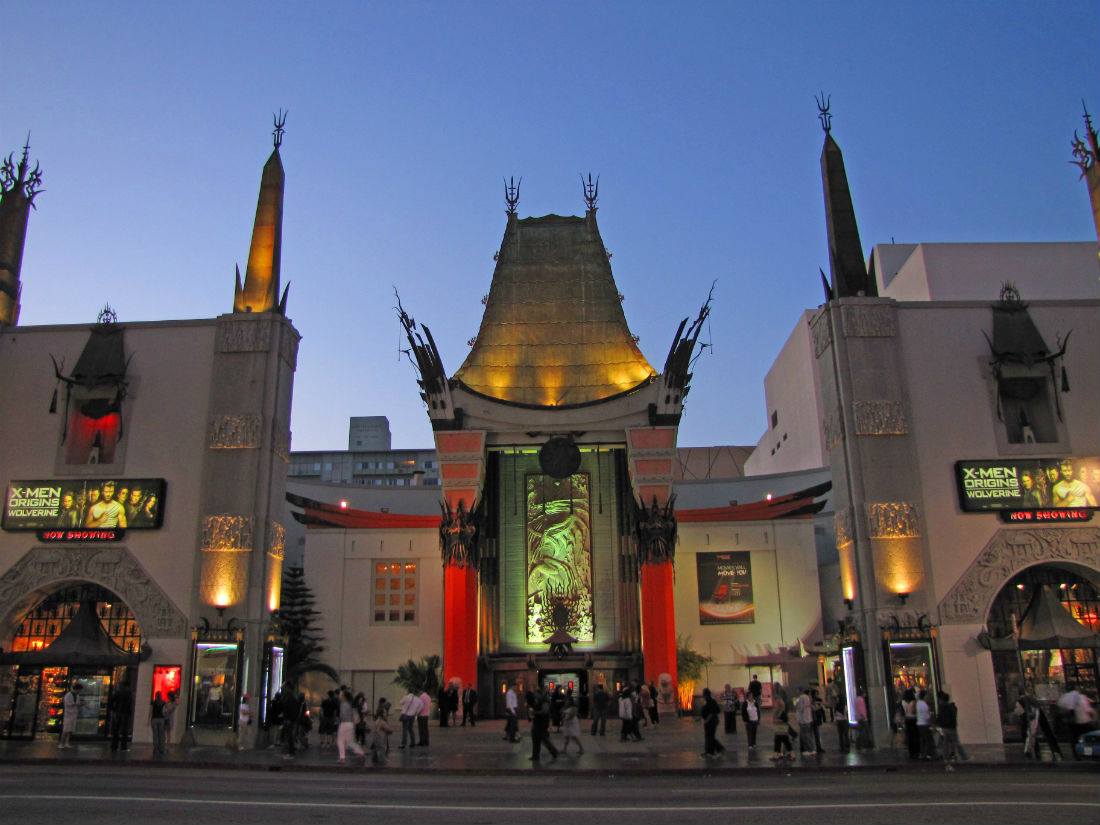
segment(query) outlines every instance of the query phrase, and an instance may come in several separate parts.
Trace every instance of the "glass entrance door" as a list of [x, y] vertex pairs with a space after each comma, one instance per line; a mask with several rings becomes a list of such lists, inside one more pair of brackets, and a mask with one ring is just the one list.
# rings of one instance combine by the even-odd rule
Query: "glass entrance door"
[[97, 673], [85, 675], [75, 675], [75, 681], [82, 685], [78, 718], [73, 737], [105, 737], [107, 733], [107, 711], [112, 679], [110, 675]]

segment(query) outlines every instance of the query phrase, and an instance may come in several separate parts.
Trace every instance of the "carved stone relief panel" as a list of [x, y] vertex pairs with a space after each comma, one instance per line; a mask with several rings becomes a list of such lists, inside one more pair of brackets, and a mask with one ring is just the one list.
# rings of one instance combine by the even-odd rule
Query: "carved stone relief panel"
[[811, 322], [811, 331], [814, 344], [815, 358], [820, 358], [822, 354], [832, 343], [832, 336], [828, 310], [822, 310]]
[[842, 319], [844, 334], [848, 337], [894, 337], [896, 333], [896, 321], [894, 312], [891, 307], [868, 305], [870, 306], [857, 305], [842, 307]]
[[213, 449], [239, 449], [256, 448], [260, 447], [263, 421], [259, 415], [231, 414], [229, 415], [219, 415], [212, 418], [208, 430], [208, 448]]
[[16, 621], [39, 600], [53, 590], [67, 583], [86, 581], [100, 585], [121, 598], [137, 617], [143, 637], [152, 638], [179, 638], [188, 636], [189, 624], [187, 617], [171, 600], [125, 547], [117, 546], [100, 548], [51, 546], [31, 549], [0, 577], [0, 611], [6, 611], [9, 619]]
[[268, 351], [271, 346], [271, 323], [267, 321], [226, 321], [219, 324], [218, 352], [259, 352]]
[[823, 423], [824, 427], [825, 444], [826, 450], [831, 451], [841, 445], [844, 439], [844, 431], [843, 420], [839, 410], [834, 408], [825, 415]]
[[916, 505], [906, 502], [872, 502], [865, 504], [868, 525], [869, 537], [873, 539], [902, 538], [909, 538], [921, 536]]
[[285, 528], [280, 522], [270, 522], [270, 531], [268, 547], [268, 553], [273, 556], [280, 559], [284, 557], [285, 549]]
[[290, 458], [291, 438], [291, 432], [287, 429], [277, 424], [272, 428], [272, 449], [275, 456], [285, 463], [289, 463]]
[[201, 545], [204, 550], [251, 550], [253, 546], [253, 520], [251, 516], [221, 514], [204, 516], [203, 520]]
[[854, 538], [853, 530], [853, 526], [850, 508], [846, 507], [835, 512], [834, 517], [835, 541], [837, 549], [853, 542]]
[[896, 401], [882, 400], [856, 401], [854, 405], [854, 414], [856, 431], [857, 435], [903, 435], [908, 433], [908, 425], [902, 404]]
[[1039, 563], [1077, 563], [1100, 573], [1100, 528], [1001, 529], [997, 532], [943, 599], [939, 608], [942, 622], [948, 624], [970, 624], [984, 622], [990, 605], [1003, 586], [1021, 570]]

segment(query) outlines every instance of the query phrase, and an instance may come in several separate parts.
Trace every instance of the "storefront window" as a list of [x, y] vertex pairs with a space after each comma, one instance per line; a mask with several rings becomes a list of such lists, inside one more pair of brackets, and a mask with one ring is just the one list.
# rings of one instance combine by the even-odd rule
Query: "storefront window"
[[137, 653], [141, 647], [141, 635], [139, 625], [132, 611], [110, 591], [93, 584], [84, 584], [79, 586], [66, 588], [51, 594], [25, 615], [12, 638], [11, 649], [12, 653], [31, 652], [45, 649], [58, 637], [78, 611], [82, 603], [94, 601], [96, 611], [105, 632], [123, 651]]
[[235, 709], [238, 693], [238, 675], [240, 655], [240, 642], [212, 642], [196, 641], [194, 649], [193, 685], [191, 699], [190, 718], [193, 725], [205, 727], [233, 728], [235, 724]]

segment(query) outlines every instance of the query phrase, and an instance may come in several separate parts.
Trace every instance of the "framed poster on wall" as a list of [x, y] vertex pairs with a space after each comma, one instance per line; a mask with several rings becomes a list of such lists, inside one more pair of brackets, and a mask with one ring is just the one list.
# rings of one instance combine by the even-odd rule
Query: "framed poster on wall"
[[749, 624], [755, 622], [755, 607], [753, 595], [750, 552], [714, 552], [696, 554], [696, 565], [698, 592], [699, 622], [703, 625], [726, 624]]

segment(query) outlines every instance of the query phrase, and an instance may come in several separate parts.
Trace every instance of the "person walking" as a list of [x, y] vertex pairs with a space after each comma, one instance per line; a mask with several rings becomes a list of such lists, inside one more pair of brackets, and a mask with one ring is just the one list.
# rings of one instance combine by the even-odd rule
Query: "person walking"
[[728, 682], [724, 687], [723, 691], [719, 698], [722, 704], [722, 709], [724, 725], [724, 733], [728, 735], [732, 734], [736, 734], [736, 720], [738, 708], [738, 701], [736, 693]]
[[758, 708], [762, 707], [762, 685], [759, 681], [757, 675], [753, 674], [747, 689], [747, 692], [752, 695]]
[[[352, 703], [356, 713], [355, 734], [356, 742], [360, 745], [365, 747], [367, 742], [369, 722], [373, 721], [373, 715], [370, 711], [370, 708], [364, 693], [360, 690], [353, 698]], [[385, 700], [380, 699], [380, 702]]]
[[775, 683], [773, 690], [773, 706], [772, 717], [775, 731], [772, 761], [777, 761], [785, 759], [793, 759], [792, 748], [789, 733], [789, 709], [786, 695], [781, 685]]
[[155, 756], [162, 756], [166, 754], [165, 739], [165, 718], [164, 711], [166, 703], [161, 693], [157, 691], [151, 703], [150, 724], [152, 729], [153, 739], [153, 751]]
[[123, 680], [112, 694], [108, 703], [110, 736], [111, 740], [110, 749], [112, 753], [120, 750], [124, 751], [128, 750], [132, 721], [134, 698], [127, 682]]
[[630, 696], [632, 704], [633, 720], [631, 728], [636, 741], [642, 741], [641, 724], [643, 717], [643, 711], [641, 705], [640, 689], [638, 683], [634, 682], [631, 687], [631, 692]]
[[825, 707], [816, 689], [810, 688], [810, 694], [812, 709], [812, 723], [815, 752], [822, 755], [825, 751], [822, 745], [820, 735], [820, 729], [825, 721]]
[[476, 722], [478, 695], [477, 690], [472, 686], [468, 686], [463, 690], [461, 699], [463, 716], [461, 726], [466, 726], [468, 720], [471, 727], [475, 726]]
[[[343, 696], [338, 697], [336, 690], [329, 690], [321, 703], [321, 719], [318, 726], [319, 743], [322, 748], [332, 745], [338, 729], [339, 706]], [[343, 686], [341, 686], [341, 694], [343, 691]]]
[[911, 687], [903, 693], [901, 703], [901, 711], [905, 742], [909, 759], [914, 760], [920, 758], [920, 746], [919, 733], [917, 729], [917, 701], [915, 691]]
[[604, 685], [601, 681], [596, 686], [592, 701], [592, 714], [591, 735], [605, 735], [608, 709], [611, 698]]
[[656, 686], [651, 680], [648, 686], [650, 695], [653, 700], [648, 710], [651, 723], [656, 726], [660, 723], [659, 710], [659, 695]]
[[921, 690], [917, 696], [915, 708], [916, 712], [916, 721], [919, 749], [919, 758], [923, 760], [933, 760], [936, 754], [935, 743], [933, 737], [932, 726], [933, 720], [931, 707], [928, 701], [928, 694]]
[[399, 702], [400, 714], [399, 720], [401, 724], [402, 734], [400, 749], [406, 748], [406, 746], [415, 747], [416, 739], [414, 728], [420, 711], [421, 699], [410, 689]]
[[[344, 690], [337, 701], [336, 726], [336, 732], [335, 741], [339, 764], [346, 764], [346, 752], [349, 748], [357, 755], [365, 758], [365, 751], [356, 739], [355, 734], [356, 723], [361, 719], [355, 708], [353, 697], [348, 690]], [[336, 699], [335, 694], [331, 698]]]
[[580, 725], [577, 705], [571, 694], [567, 699], [563, 713], [562, 732], [565, 740], [560, 752], [566, 755], [571, 740], [577, 743], [578, 755], [583, 755], [584, 751], [580, 738]]
[[941, 731], [943, 739], [943, 757], [945, 762], [950, 763], [959, 760], [968, 761], [968, 755], [959, 740], [957, 728], [957, 705], [951, 701], [948, 693], [941, 690], [938, 694], [938, 710], [936, 722]]
[[[460, 697], [457, 685], [453, 681], [447, 686], [446, 697], [446, 706], [449, 724], [453, 726], [457, 725], [457, 715], [460, 702]], [[440, 714], [444, 713], [441, 707]]]
[[304, 705], [299, 699], [299, 695], [295, 687], [289, 681], [284, 684], [281, 694], [280, 705], [282, 721], [281, 737], [284, 750], [283, 759], [293, 759], [297, 753], [297, 745], [299, 718], [304, 713]]
[[1058, 707], [1066, 713], [1071, 733], [1071, 748], [1075, 761], [1081, 758], [1075, 747], [1080, 736], [1092, 729], [1098, 716], [1089, 697], [1080, 692], [1075, 685], [1058, 700]]
[[504, 740], [514, 743], [519, 741], [518, 736], [518, 696], [516, 692], [514, 683], [509, 685], [505, 695], [505, 711], [506, 721], [504, 735]]
[[643, 683], [638, 687], [639, 709], [639, 718], [642, 725], [648, 726], [650, 723], [650, 712], [655, 703], [652, 695], [647, 684]]
[[839, 751], [845, 754], [849, 753], [851, 749], [850, 726], [848, 718], [847, 703], [844, 696], [834, 692], [833, 699], [833, 717], [836, 727], [838, 735]]
[[558, 751], [550, 739], [549, 735], [551, 708], [550, 698], [540, 686], [532, 697], [533, 715], [531, 731], [532, 743], [532, 754], [529, 760], [536, 763], [540, 761], [542, 747], [544, 744], [550, 753], [552, 759], [557, 759]]
[[71, 739], [76, 727], [79, 715], [79, 709], [82, 703], [80, 697], [81, 683], [73, 681], [63, 696], [62, 705], [63, 712], [62, 719], [62, 728], [59, 740], [58, 749], [72, 749]]
[[806, 688], [796, 698], [794, 708], [800, 743], [800, 754], [803, 755], [816, 753], [813, 746], [813, 706], [810, 689]]
[[437, 702], [439, 725], [442, 728], [448, 727], [449, 715], [447, 711], [448, 703], [448, 686], [440, 684], [437, 694]]
[[389, 737], [394, 732], [388, 721], [388, 717], [391, 705], [388, 700], [382, 698], [374, 715], [370, 737], [371, 763], [380, 766], [386, 764], [389, 751]]
[[418, 745], [421, 747], [429, 747], [429, 725], [431, 710], [431, 698], [425, 688], [420, 694], [418, 698], [420, 703], [417, 719], [418, 725]]
[[236, 746], [237, 751], [245, 751], [253, 746], [253, 720], [249, 693], [244, 693], [241, 698], [241, 702], [238, 710]]
[[751, 692], [747, 692], [742, 707], [742, 716], [745, 726], [747, 737], [747, 744], [750, 751], [754, 750], [756, 745], [757, 732], [760, 720], [760, 708], [756, 698]]
[[868, 711], [865, 690], [859, 687], [853, 705], [855, 716], [854, 720], [856, 729], [856, 750], [873, 747], [870, 737]]
[[704, 688], [702, 693], [703, 701], [701, 712], [704, 728], [704, 757], [718, 757], [726, 748], [716, 739], [716, 733], [722, 711], [719, 705], [713, 697], [709, 688]]
[[173, 740], [173, 732], [175, 728], [175, 717], [179, 704], [178, 696], [174, 691], [169, 691], [166, 697], [166, 701], [164, 710], [165, 726], [165, 740], [167, 744], [171, 744]]

